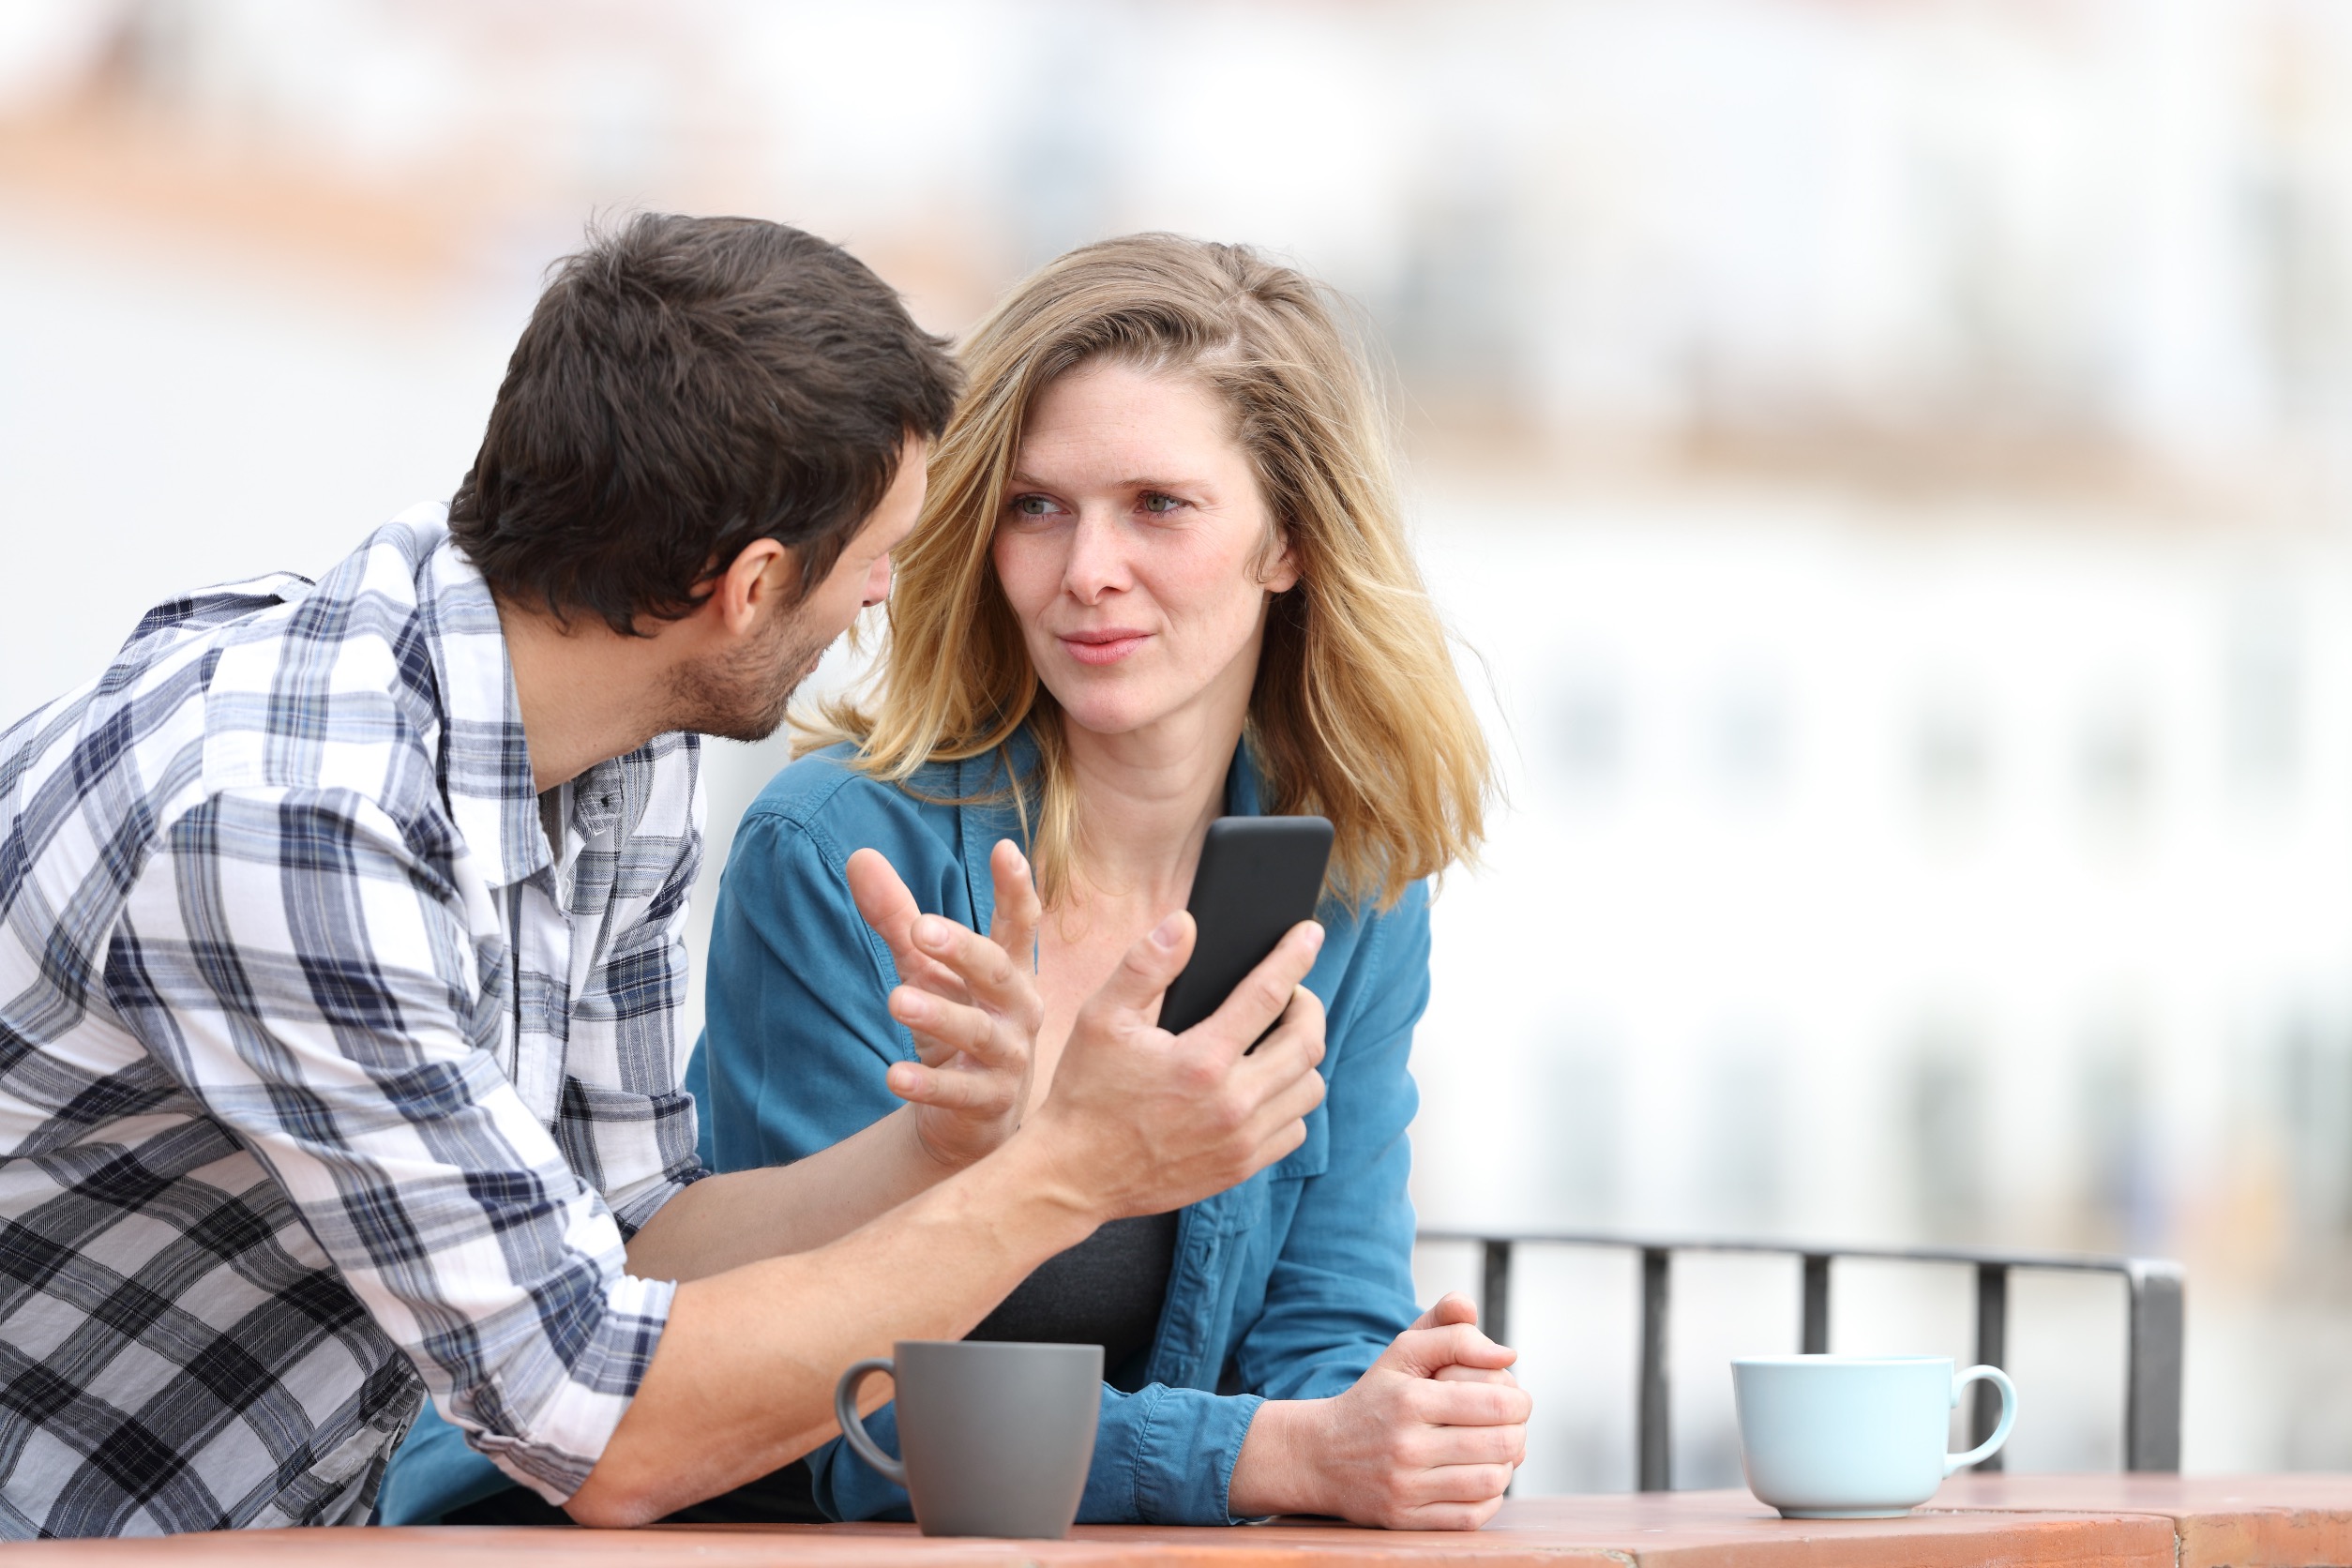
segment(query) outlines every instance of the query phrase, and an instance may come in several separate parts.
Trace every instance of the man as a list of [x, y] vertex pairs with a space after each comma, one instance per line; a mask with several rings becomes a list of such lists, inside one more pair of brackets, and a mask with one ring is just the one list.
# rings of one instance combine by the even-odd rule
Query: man
[[98, 680], [0, 732], [0, 1536], [108, 1534], [365, 1520], [386, 1456], [427, 1394], [503, 1469], [585, 1523], [639, 1523], [769, 1471], [828, 1436], [834, 1374], [897, 1338], [961, 1335], [1034, 1266], [1114, 1215], [1168, 1211], [1241, 1180], [1295, 1147], [1320, 1092], [1321, 1014], [1300, 987], [1320, 933], [1302, 926], [1212, 1022], [1177, 1039], [1149, 1027], [1146, 1012], [1191, 947], [1182, 915], [1147, 938], [1081, 1017], [1048, 1102], [1020, 1123], [1038, 1004], [1025, 964], [1037, 905], [1018, 852], [998, 850], [1000, 925], [986, 937], [924, 917], [878, 855], [860, 857], [857, 897], [908, 980], [894, 1002], [923, 1056], [891, 1070], [907, 1109], [831, 1151], [782, 1169], [703, 1176], [675, 1026], [687, 970], [679, 936], [701, 851], [696, 731], [752, 739], [776, 727], [791, 690], [861, 608], [881, 602], [956, 389], [953, 365], [875, 277], [839, 249], [767, 222], [644, 216], [565, 263], [520, 339], [475, 463], [449, 508], [398, 520], [314, 584], [279, 576], [158, 606]]

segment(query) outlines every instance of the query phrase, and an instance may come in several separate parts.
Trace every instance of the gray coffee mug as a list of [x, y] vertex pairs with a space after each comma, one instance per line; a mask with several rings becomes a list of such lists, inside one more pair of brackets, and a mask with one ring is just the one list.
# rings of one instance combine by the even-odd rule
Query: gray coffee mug
[[[908, 1489], [920, 1529], [925, 1535], [1054, 1539], [1065, 1537], [1075, 1518], [1091, 1464], [1100, 1408], [1103, 1350], [1098, 1345], [972, 1341], [900, 1341], [892, 1358], [863, 1359], [844, 1371], [836, 1388], [837, 1417], [851, 1447], [879, 1471]], [[863, 1425], [855, 1407], [859, 1386], [877, 1371], [893, 1376], [903, 1463], [883, 1452]]]

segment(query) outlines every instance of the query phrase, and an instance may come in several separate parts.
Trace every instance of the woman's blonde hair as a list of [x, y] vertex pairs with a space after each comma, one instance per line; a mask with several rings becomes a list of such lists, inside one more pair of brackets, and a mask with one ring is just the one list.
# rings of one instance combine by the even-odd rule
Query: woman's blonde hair
[[800, 750], [849, 738], [869, 776], [902, 783], [927, 761], [972, 758], [1003, 746], [1026, 723], [1039, 750], [1039, 768], [1026, 780], [1007, 766], [1046, 901], [1059, 901], [1081, 839], [1059, 707], [1037, 677], [990, 559], [1028, 411], [1046, 385], [1080, 366], [1105, 360], [1192, 377], [1224, 402], [1258, 480], [1300, 580], [1272, 601], [1245, 731], [1267, 812], [1322, 814], [1335, 824], [1331, 892], [1391, 906], [1410, 883], [1475, 853], [1490, 779], [1488, 750], [1405, 538], [1380, 401], [1318, 284], [1244, 247], [1140, 234], [1074, 249], [1023, 280], [980, 323], [962, 350], [969, 389], [930, 457], [927, 500], [917, 527], [899, 550], [882, 645], [867, 686], [800, 720]]

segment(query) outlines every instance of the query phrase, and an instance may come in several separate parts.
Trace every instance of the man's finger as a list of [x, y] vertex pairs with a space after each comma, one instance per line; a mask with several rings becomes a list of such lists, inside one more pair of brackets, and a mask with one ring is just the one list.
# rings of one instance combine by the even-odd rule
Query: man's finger
[[1294, 1118], [1276, 1125], [1271, 1133], [1259, 1139], [1250, 1156], [1244, 1179], [1278, 1163], [1303, 1145], [1305, 1137], [1303, 1121]]
[[1269, 956], [1251, 971], [1207, 1020], [1189, 1033], [1226, 1041], [1236, 1055], [1246, 1052], [1301, 995], [1300, 984], [1313, 966], [1324, 940], [1323, 927], [1311, 919], [1291, 927]]
[[872, 848], [860, 848], [849, 857], [846, 867], [847, 879], [854, 902], [863, 919], [895, 949], [908, 944], [908, 928], [920, 911], [912, 894], [886, 857]]
[[1140, 1022], [1153, 1017], [1155, 1004], [1192, 954], [1197, 932], [1190, 913], [1181, 912], [1171, 914], [1128, 948], [1116, 970], [1090, 1000], [1087, 1009], [1135, 1015]]
[[926, 955], [913, 942], [913, 927], [922, 911], [889, 860], [872, 848], [863, 848], [851, 854], [846, 867], [849, 885], [862, 918], [882, 938], [891, 952], [901, 980], [961, 1001], [966, 998], [962, 982], [953, 972]]
[[1271, 1093], [1273, 1085], [1311, 1075], [1323, 1059], [1326, 1051], [1325, 1022], [1321, 1001], [1303, 987], [1298, 987], [1279, 1026], [1245, 1055], [1233, 1071], [1236, 1079], [1261, 1093]]
[[1026, 1006], [1031, 990], [1024, 983], [1027, 963], [1018, 964], [997, 943], [943, 916], [924, 913], [912, 923], [912, 937], [918, 951], [954, 972], [972, 1000], [1008, 1013]]
[[1005, 1108], [1010, 1098], [1003, 1079], [995, 1076], [954, 1068], [944, 1069], [902, 1062], [892, 1064], [885, 1080], [892, 1093], [912, 1103], [956, 1111]]
[[923, 1052], [927, 1063], [936, 1052], [942, 1059], [960, 1052], [982, 1063], [994, 1065], [1006, 1055], [990, 1016], [975, 1007], [952, 1003], [914, 988], [900, 986], [888, 998], [891, 1016], [917, 1036], [919, 1046], [927, 1043], [935, 1048]]
[[988, 932], [990, 940], [1026, 969], [1033, 963], [1035, 933], [1042, 917], [1042, 906], [1028, 861], [1011, 839], [1000, 840], [992, 852], [990, 864], [995, 891], [995, 905]]
[[1428, 1376], [1434, 1380], [1483, 1382], [1516, 1387], [1516, 1378], [1508, 1369], [1473, 1367], [1456, 1364], [1452, 1364], [1438, 1368]]
[[1263, 1141], [1291, 1123], [1303, 1127], [1304, 1118], [1320, 1104], [1327, 1091], [1322, 1077], [1303, 1065], [1297, 1076], [1269, 1092], [1246, 1123], [1253, 1139]]

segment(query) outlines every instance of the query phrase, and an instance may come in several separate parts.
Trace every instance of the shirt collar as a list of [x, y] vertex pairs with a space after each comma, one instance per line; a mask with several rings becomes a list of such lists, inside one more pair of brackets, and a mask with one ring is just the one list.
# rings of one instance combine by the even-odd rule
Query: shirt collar
[[[993, 918], [993, 881], [988, 862], [996, 841], [1009, 837], [1030, 852], [1031, 832], [1011, 800], [1007, 766], [1025, 780], [1034, 776], [1038, 760], [1037, 747], [1025, 723], [1003, 746], [953, 764], [952, 797], [965, 802], [962, 837], [968, 892], [977, 930], [987, 931]], [[1234, 816], [1262, 815], [1258, 771], [1245, 735], [1237, 745], [1226, 777], [1223, 814]], [[1028, 788], [1026, 803], [1033, 821], [1038, 803], [1034, 785]]]
[[520, 882], [550, 864], [550, 846], [540, 825], [531, 766], [509, 657], [494, 600], [479, 572], [444, 532], [416, 574], [419, 613], [439, 691], [442, 719], [441, 778], [455, 824], [472, 852], [489, 867], [492, 886]]

